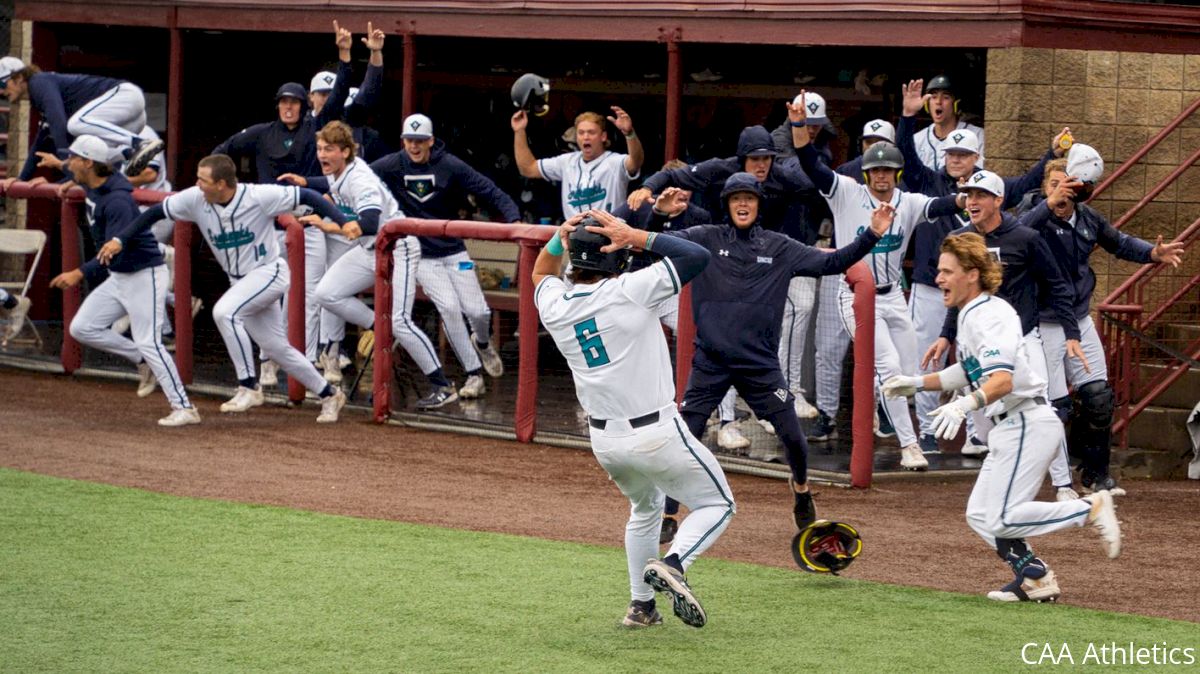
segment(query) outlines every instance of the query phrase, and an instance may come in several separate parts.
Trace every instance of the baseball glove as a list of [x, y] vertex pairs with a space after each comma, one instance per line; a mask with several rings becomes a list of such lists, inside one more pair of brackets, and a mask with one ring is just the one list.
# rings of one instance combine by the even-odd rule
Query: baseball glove
[[365, 359], [369, 357], [373, 352], [375, 341], [375, 336], [373, 330], [368, 329], [363, 331], [358, 342], [357, 349], [358, 354]]
[[861, 554], [863, 543], [857, 531], [848, 524], [824, 520], [818, 520], [804, 529], [794, 537], [792, 544], [792, 553], [797, 564], [806, 571], [814, 573], [830, 573], [834, 575], [847, 567]]

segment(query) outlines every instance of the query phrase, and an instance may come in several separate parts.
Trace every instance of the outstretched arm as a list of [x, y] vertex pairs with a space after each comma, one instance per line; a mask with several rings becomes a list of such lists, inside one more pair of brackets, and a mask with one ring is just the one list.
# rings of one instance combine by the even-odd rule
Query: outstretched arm
[[514, 157], [520, 174], [526, 178], [543, 178], [538, 166], [537, 161], [530, 148], [526, 132], [528, 121], [527, 113], [523, 110], [518, 110], [511, 119], [511, 125], [514, 135]]

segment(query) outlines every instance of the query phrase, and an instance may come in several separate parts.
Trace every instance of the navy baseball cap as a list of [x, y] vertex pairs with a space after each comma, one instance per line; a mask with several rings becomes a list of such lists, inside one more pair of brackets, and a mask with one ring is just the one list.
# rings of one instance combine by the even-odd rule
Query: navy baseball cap
[[307, 91], [301, 84], [294, 82], [288, 82], [279, 87], [275, 96], [275, 100], [277, 101], [285, 97], [289, 97], [304, 101], [307, 99]]

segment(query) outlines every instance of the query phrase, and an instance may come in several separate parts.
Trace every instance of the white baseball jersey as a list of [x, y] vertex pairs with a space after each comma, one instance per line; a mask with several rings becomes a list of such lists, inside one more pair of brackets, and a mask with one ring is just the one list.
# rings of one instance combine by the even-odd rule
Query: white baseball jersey
[[593, 209], [601, 209], [609, 212], [626, 201], [628, 182], [639, 177], [640, 171], [630, 175], [625, 168], [625, 161], [628, 155], [606, 151], [590, 162], [584, 162], [581, 152], [577, 151], [545, 159], [539, 159], [537, 163], [542, 176], [548, 181], [562, 183], [561, 195], [564, 217], [569, 218], [581, 212]]
[[[863, 260], [871, 270], [877, 286], [898, 283], [902, 279], [901, 267], [910, 239], [917, 225], [929, 220], [928, 209], [933, 198], [921, 194], [905, 192], [897, 188], [893, 193], [891, 204], [897, 211], [892, 225], [867, 256]], [[829, 205], [833, 216], [837, 245], [846, 245], [870, 226], [871, 214], [880, 205], [867, 187], [846, 176], [835, 174], [835, 180], [829, 194], [822, 193]]]
[[1001, 399], [990, 404], [984, 411], [985, 416], [992, 417], [1027, 400], [1047, 395], [1047, 380], [1031, 366], [1019, 316], [1007, 302], [997, 297], [983, 293], [963, 307], [958, 316], [957, 355], [972, 389], [979, 389], [989, 378], [992, 371], [1009, 371], [1013, 380], [1013, 390]]
[[[945, 152], [944, 148], [948, 141], [949, 136], [945, 139], [938, 139], [934, 132], [934, 127], [932, 124], [913, 134], [914, 143], [918, 154], [923, 164], [935, 172], [941, 170], [945, 164], [944, 158]], [[979, 169], [984, 167], [984, 128], [960, 120], [955, 129], [968, 129], [975, 133], [979, 141], [979, 159], [976, 165]]]
[[[329, 183], [329, 192], [335, 203], [347, 217], [357, 219], [358, 215], [368, 210], [380, 209], [379, 226], [393, 219], [404, 217], [396, 200], [389, 190], [363, 159], [356, 157], [351, 163], [345, 166], [340, 176], [327, 176]], [[369, 249], [375, 241], [375, 235], [365, 234], [354, 242]]]
[[548, 276], [536, 287], [534, 299], [542, 321], [570, 366], [581, 406], [590, 417], [603, 419], [630, 419], [645, 415], [673, 404], [675, 396], [674, 375], [666, 342], [658, 318], [658, 305], [680, 292], [679, 277], [670, 260], [664, 259], [644, 269], [591, 284], [579, 284], [570, 289], [560, 277]]
[[161, 203], [168, 218], [194, 222], [212, 249], [216, 260], [229, 276], [239, 279], [254, 269], [276, 260], [280, 253], [274, 225], [277, 214], [292, 212], [300, 203], [299, 188], [294, 186], [266, 185], [239, 183], [231, 201], [225, 205], [207, 203], [199, 188], [194, 186], [169, 197]]

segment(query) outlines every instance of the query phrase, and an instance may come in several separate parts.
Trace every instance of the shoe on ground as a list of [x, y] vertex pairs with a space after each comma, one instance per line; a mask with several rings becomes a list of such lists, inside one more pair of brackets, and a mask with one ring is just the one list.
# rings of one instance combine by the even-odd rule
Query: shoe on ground
[[699, 628], [706, 624], [706, 615], [699, 601], [693, 594], [682, 573], [658, 559], [650, 559], [643, 569], [643, 580], [658, 592], [666, 593], [671, 597], [675, 615], [688, 625]]
[[797, 527], [801, 531], [817, 520], [816, 515], [815, 506], [813, 502], [811, 491], [801, 493], [795, 491], [794, 483], [790, 477], [788, 480], [789, 488], [793, 491], [794, 501], [793, 513], [795, 523]]
[[927, 469], [929, 465], [918, 444], [914, 443], [901, 448], [901, 467], [907, 470], [923, 471]]
[[418, 410], [430, 410], [439, 408], [447, 404], [454, 402], [458, 399], [458, 394], [452, 384], [451, 386], [435, 388], [431, 390], [429, 394], [417, 401], [416, 406]]
[[272, 387], [278, 385], [278, 374], [279, 366], [272, 360], [266, 360], [261, 363], [260, 368], [260, 382], [263, 386]]
[[656, 608], [646, 608], [638, 602], [631, 602], [622, 621], [623, 626], [637, 629], [642, 628], [661, 625], [664, 623], [661, 615]]
[[152, 394], [157, 387], [157, 379], [149, 365], [144, 362], [138, 364], [137, 368], [138, 372], [138, 380], [137, 397], [144, 398]]
[[143, 139], [132, 148], [128, 163], [124, 170], [125, 176], [138, 176], [144, 171], [155, 156], [163, 150], [165, 143], [159, 139]]
[[1055, 602], [1061, 594], [1060, 588], [1057, 584], [1055, 574], [1052, 570], [1047, 569], [1045, 575], [1040, 578], [1018, 577], [999, 590], [988, 592], [987, 598], [994, 601], [1011, 602], [1025, 601], [1044, 602]]
[[339, 388], [335, 388], [335, 393], [322, 399], [321, 404], [321, 412], [316, 419], [317, 423], [333, 423], [338, 421], [340, 410], [346, 405], [346, 397], [344, 392]]
[[838, 432], [834, 420], [823, 411], [818, 410], [819, 414], [818, 418], [811, 432], [807, 437], [808, 440], [814, 442], [824, 442], [838, 440]]
[[343, 377], [340, 366], [338, 356], [327, 352], [319, 355], [319, 361], [322, 365], [323, 375], [326, 381], [331, 384], [337, 385], [342, 383]]
[[736, 422], [731, 422], [720, 427], [717, 436], [717, 443], [720, 448], [728, 450], [740, 450], [749, 447], [751, 443], [741, 432]]
[[812, 419], [817, 418], [820, 414], [819, 410], [808, 402], [805, 397], [804, 392], [801, 391], [794, 394], [794, 407], [797, 417], [804, 419]]
[[198, 411], [193, 407], [187, 408], [178, 408], [173, 410], [171, 414], [158, 420], [158, 425], [166, 427], [176, 427], [201, 423], [201, 417]]
[[466, 399], [473, 399], [478, 398], [484, 394], [486, 390], [486, 386], [483, 377], [479, 375], [471, 375], [466, 380], [464, 384], [458, 391], [458, 397]]
[[29, 311], [31, 307], [31, 300], [25, 296], [20, 296], [17, 301], [17, 305], [8, 311], [8, 325], [4, 335], [6, 341], [16, 337], [24, 326]]
[[1090, 493], [1103, 490], [1112, 491], [1118, 489], [1118, 484], [1112, 476], [1107, 474], [1101, 475], [1097, 475], [1085, 469], [1081, 469], [1081, 476], [1080, 474], [1081, 485], [1085, 492]]
[[129, 316], [125, 315], [118, 319], [112, 326], [111, 330], [119, 335], [123, 335], [129, 331], [131, 327], [131, 320]]
[[776, 433], [774, 426], [768, 421], [764, 419], [757, 419], [757, 423], [762, 427], [765, 432], [771, 435], [775, 435]]
[[936, 437], [932, 435], [923, 434], [919, 436], [918, 444], [923, 454], [940, 454], [940, 451]]
[[1079, 494], [1069, 485], [1056, 487], [1056, 501], [1061, 502], [1076, 500], [1080, 498]]
[[981, 441], [976, 436], [972, 435], [964, 443], [961, 449], [961, 455], [971, 457], [981, 457], [987, 454], [989, 450], [987, 444]]
[[234, 396], [220, 406], [221, 413], [238, 413], [245, 412], [253, 407], [260, 406], [264, 403], [263, 393], [261, 387], [251, 389], [243, 386], [239, 386]]
[[503, 363], [493, 344], [490, 341], [486, 348], [481, 348], [473, 338], [471, 342], [481, 360], [483, 368], [490, 377], [497, 378], [503, 375], [504, 371]]
[[659, 539], [660, 545], [668, 545], [673, 542], [675, 536], [678, 530], [679, 524], [679, 518], [677, 514], [675, 515], [664, 515], [662, 522]]
[[1100, 535], [1103, 549], [1109, 559], [1115, 559], [1120, 555], [1121, 547], [1121, 537], [1120, 524], [1115, 514], [1116, 507], [1112, 497], [1125, 494], [1123, 489], [1118, 488], [1111, 491], [1105, 490], [1096, 491], [1085, 499], [1091, 503], [1092, 507], [1087, 517], [1087, 522], [1095, 527]]

